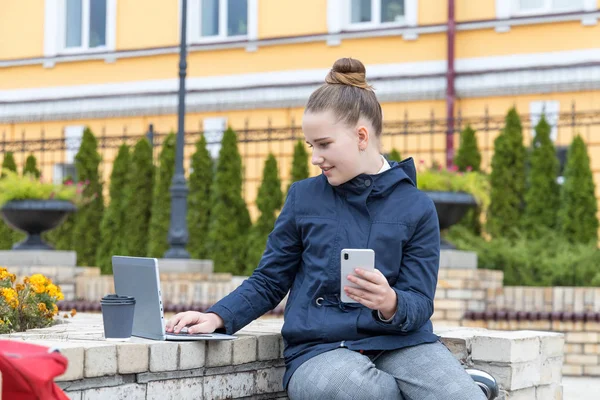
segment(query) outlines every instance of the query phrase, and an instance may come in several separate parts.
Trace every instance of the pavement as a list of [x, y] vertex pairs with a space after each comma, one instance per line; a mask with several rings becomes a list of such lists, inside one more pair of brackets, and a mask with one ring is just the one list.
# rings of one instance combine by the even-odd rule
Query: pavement
[[600, 377], [563, 377], [562, 381], [563, 389], [563, 400], [595, 400], [600, 399]]

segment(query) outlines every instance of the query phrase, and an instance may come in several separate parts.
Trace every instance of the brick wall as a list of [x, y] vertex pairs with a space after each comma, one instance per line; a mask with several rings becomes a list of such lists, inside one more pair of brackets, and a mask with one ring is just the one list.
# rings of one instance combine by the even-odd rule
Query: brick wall
[[[56, 380], [71, 399], [191, 399], [287, 399], [281, 384], [285, 365], [282, 356], [284, 344], [280, 334], [283, 319], [258, 319], [237, 333], [238, 339], [233, 341], [168, 342], [133, 338], [126, 342], [108, 342], [103, 339], [101, 315], [81, 313], [66, 323], [47, 328], [1, 336], [0, 339], [21, 340], [50, 347], [55, 345], [69, 361], [67, 371]], [[443, 342], [464, 367], [474, 367], [490, 373], [497, 379], [500, 389], [498, 400], [557, 400], [562, 399], [561, 372], [564, 335], [542, 332], [497, 332], [461, 327], [447, 327], [436, 330]]]
[[[459, 326], [480, 327], [498, 330], [541, 330], [565, 333], [565, 363], [562, 370], [565, 375], [575, 375], [600, 376], [600, 296], [600, 288], [544, 287], [503, 287], [503, 273], [498, 271], [468, 268], [440, 268], [432, 321], [435, 327]], [[175, 274], [161, 274], [161, 284], [166, 311], [181, 311], [192, 305], [207, 306], [213, 304], [239, 286], [245, 278], [232, 276], [228, 274]], [[105, 294], [114, 292], [112, 276], [100, 276], [97, 268], [87, 268], [75, 278], [75, 297], [95, 303]], [[276, 310], [281, 313], [286, 299]], [[590, 320], [589, 315], [598, 320]], [[476, 316], [467, 318], [470, 313]]]

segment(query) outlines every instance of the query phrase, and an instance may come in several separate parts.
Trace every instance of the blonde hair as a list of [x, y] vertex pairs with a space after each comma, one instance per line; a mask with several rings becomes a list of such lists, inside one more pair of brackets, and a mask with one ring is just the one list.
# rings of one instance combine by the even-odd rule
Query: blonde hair
[[338, 120], [350, 125], [356, 125], [360, 117], [364, 117], [370, 121], [374, 128], [377, 138], [382, 134], [382, 110], [372, 87], [366, 82], [366, 70], [363, 64], [358, 60], [350, 58], [341, 58], [336, 61], [326, 77], [324, 84], [312, 93], [305, 108], [305, 112], [317, 112], [332, 111]]

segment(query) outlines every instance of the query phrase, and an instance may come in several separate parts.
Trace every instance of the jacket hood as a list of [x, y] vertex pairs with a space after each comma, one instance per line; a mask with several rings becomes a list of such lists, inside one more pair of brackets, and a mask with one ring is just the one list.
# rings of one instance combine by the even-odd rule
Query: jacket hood
[[417, 186], [416, 168], [413, 158], [410, 157], [400, 162], [389, 161], [390, 169], [379, 174], [369, 175], [371, 174], [361, 174], [346, 182], [338, 186], [334, 186], [335, 190], [344, 195], [359, 195], [370, 189], [369, 195], [376, 197], [384, 196], [388, 193], [393, 190], [400, 184], [405, 181], [415, 187]]

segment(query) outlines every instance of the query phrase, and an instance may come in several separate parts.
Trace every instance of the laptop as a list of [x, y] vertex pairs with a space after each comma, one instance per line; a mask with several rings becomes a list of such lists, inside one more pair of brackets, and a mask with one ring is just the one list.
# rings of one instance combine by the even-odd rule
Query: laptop
[[186, 332], [174, 333], [166, 333], [165, 328], [166, 322], [164, 318], [162, 296], [160, 286], [158, 261], [156, 258], [113, 256], [112, 261], [114, 283], [116, 294], [122, 296], [132, 296], [136, 299], [132, 336], [164, 341], [217, 340], [227, 340], [236, 339], [236, 336], [216, 333], [208, 334], [190, 334]]

